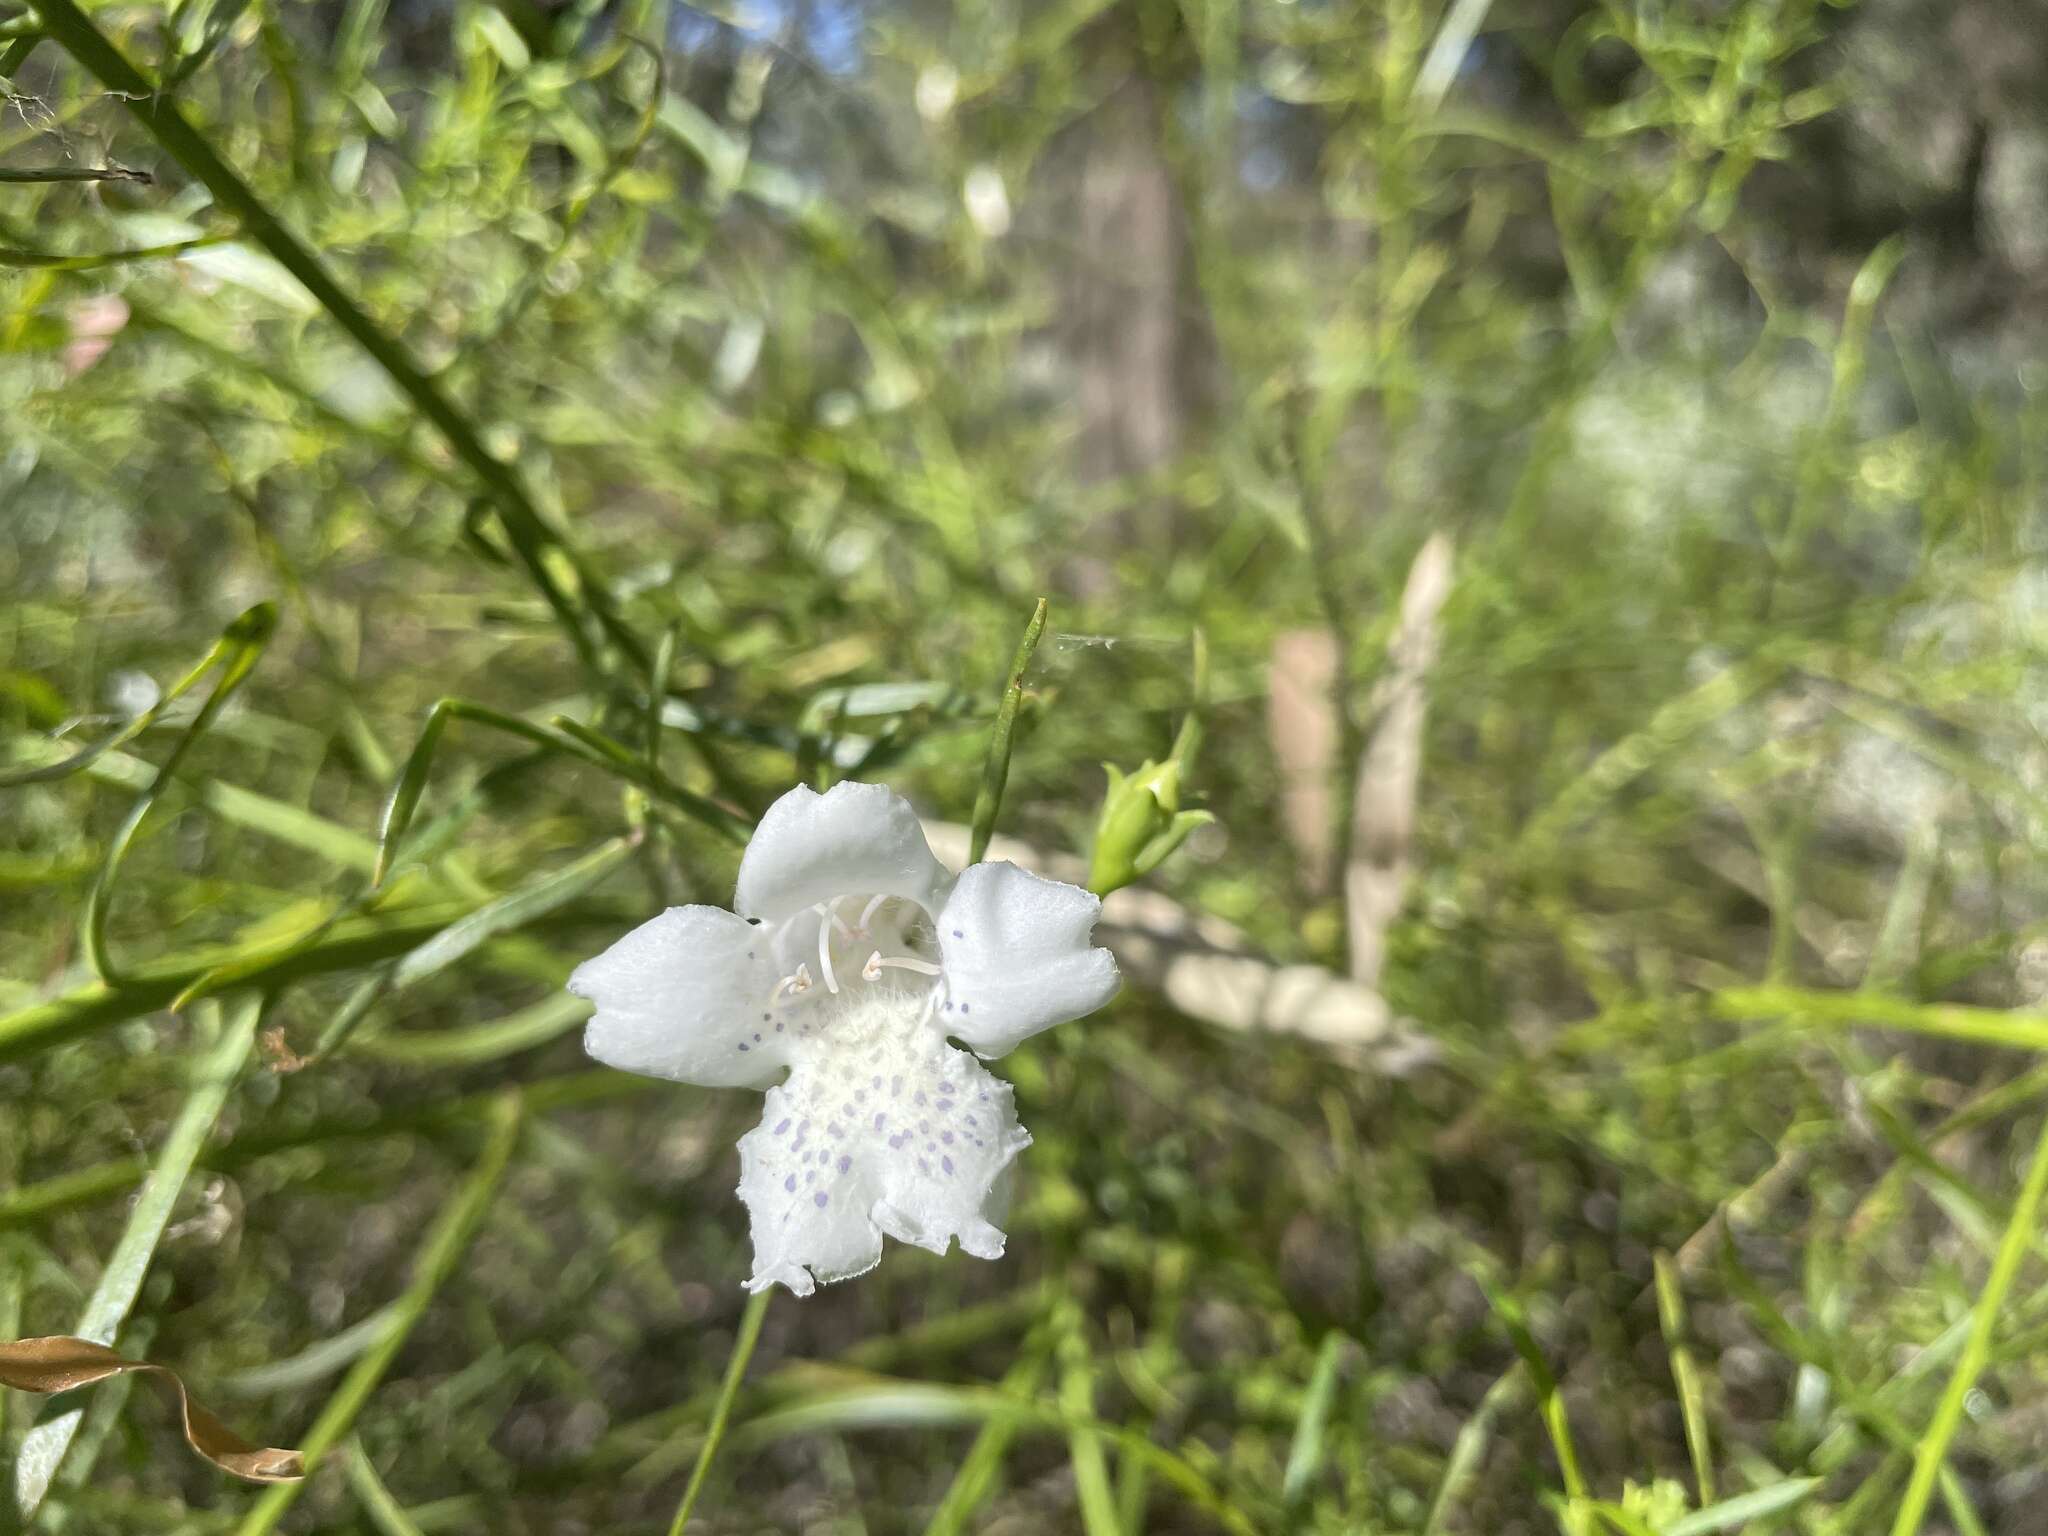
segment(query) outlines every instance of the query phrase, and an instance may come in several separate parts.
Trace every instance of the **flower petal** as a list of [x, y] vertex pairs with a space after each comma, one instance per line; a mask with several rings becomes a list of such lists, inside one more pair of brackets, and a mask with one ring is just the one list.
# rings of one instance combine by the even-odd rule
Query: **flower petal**
[[963, 871], [937, 921], [937, 936], [949, 995], [936, 1020], [946, 1034], [961, 1040], [985, 1058], [999, 1057], [1036, 1032], [1103, 1007], [1118, 992], [1119, 978], [1113, 956], [1088, 942], [1102, 903], [1080, 887], [1034, 875], [1006, 862], [983, 862]]
[[833, 897], [888, 895], [914, 900], [928, 911], [936, 911], [949, 874], [931, 853], [915, 812], [905, 800], [881, 785], [841, 782], [821, 795], [801, 785], [782, 796], [764, 813], [743, 856], [738, 876], [735, 907], [741, 914], [777, 922]]
[[778, 976], [761, 930], [730, 912], [705, 906], [674, 907], [636, 928], [573, 972], [566, 989], [595, 1003], [597, 1010], [585, 1031], [585, 1051], [599, 1062], [629, 1071], [704, 1086], [766, 1086], [787, 1064], [797, 1025], [786, 1024], [787, 999], [770, 1003]]
[[749, 1208], [755, 1252], [751, 1291], [781, 1282], [797, 1295], [810, 1294], [814, 1285], [863, 1273], [879, 1261], [884, 1233], [942, 1254], [956, 1237], [965, 1251], [985, 1259], [1000, 1257], [1005, 1239], [993, 1223], [1005, 1201], [1008, 1165], [1031, 1140], [1016, 1120], [1011, 1090], [968, 1056], [923, 1032], [829, 1051], [813, 1046], [784, 1084], [769, 1091], [762, 1123], [741, 1140], [740, 1195]]

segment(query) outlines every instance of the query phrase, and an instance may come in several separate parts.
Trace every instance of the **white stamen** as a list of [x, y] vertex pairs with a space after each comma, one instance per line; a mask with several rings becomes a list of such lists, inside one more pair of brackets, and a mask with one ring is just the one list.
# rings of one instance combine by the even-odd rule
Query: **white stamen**
[[807, 993], [813, 985], [807, 966], [800, 965], [795, 972], [780, 979], [769, 995], [766, 1005], [772, 1008], [785, 992], [797, 997]]
[[874, 951], [863, 965], [861, 975], [864, 980], [871, 982], [879, 980], [882, 973], [882, 958], [879, 951]]
[[[822, 974], [828, 991], [836, 995], [840, 989], [834, 969], [830, 949], [831, 923], [821, 922], [818, 932], [818, 955]], [[836, 913], [828, 913], [833, 922], [837, 921]]]
[[873, 966], [908, 970], [931, 977], [936, 977], [942, 974], [941, 966], [910, 956], [881, 957], [878, 951], [868, 964]]
[[858, 921], [857, 928], [860, 933], [865, 934], [875, 914], [888, 898], [885, 894], [877, 894], [870, 899], [864, 908]]

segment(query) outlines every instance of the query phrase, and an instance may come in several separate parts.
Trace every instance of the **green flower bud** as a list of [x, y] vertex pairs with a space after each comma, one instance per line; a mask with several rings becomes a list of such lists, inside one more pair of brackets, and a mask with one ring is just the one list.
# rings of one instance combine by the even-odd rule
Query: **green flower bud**
[[1090, 889], [1101, 896], [1141, 879], [1175, 850], [1195, 828], [1214, 820], [1208, 812], [1179, 810], [1181, 759], [1177, 754], [1162, 762], [1147, 761], [1134, 773], [1126, 776], [1114, 764], [1104, 764], [1109, 781], [1098, 821], [1091, 864]]

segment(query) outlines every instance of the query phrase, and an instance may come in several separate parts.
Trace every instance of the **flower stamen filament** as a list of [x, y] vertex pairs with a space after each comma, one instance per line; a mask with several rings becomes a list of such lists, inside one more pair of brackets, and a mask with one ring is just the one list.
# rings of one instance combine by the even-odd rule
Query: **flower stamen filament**
[[835, 995], [839, 992], [839, 985], [833, 966], [830, 941], [832, 936], [832, 924], [838, 922], [837, 913], [828, 906], [826, 915], [830, 918], [830, 922], [821, 922], [818, 931], [818, 956], [822, 975], [828, 991]]
[[871, 981], [880, 979], [881, 971], [886, 968], [907, 970], [930, 977], [939, 977], [943, 972], [939, 965], [910, 956], [895, 956], [885, 957], [878, 951], [874, 951], [861, 970], [863, 978]]

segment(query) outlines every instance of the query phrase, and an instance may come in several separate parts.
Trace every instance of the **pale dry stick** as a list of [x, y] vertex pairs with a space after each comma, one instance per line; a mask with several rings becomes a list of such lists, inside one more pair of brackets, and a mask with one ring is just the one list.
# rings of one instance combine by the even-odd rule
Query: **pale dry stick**
[[1397, 626], [1388, 646], [1389, 670], [1376, 689], [1371, 716], [1377, 721], [1357, 768], [1344, 892], [1351, 977], [1362, 986], [1376, 987], [1385, 954], [1387, 929], [1402, 907], [1414, 868], [1413, 851], [1427, 703], [1427, 677], [1438, 650], [1438, 619], [1452, 586], [1454, 545], [1450, 535], [1439, 532], [1426, 540], [1410, 567], [1401, 596]]
[[1268, 672], [1267, 740], [1280, 776], [1280, 819], [1300, 864], [1302, 888], [1312, 896], [1324, 894], [1333, 876], [1333, 817], [1330, 799], [1340, 738], [1333, 697], [1337, 669], [1336, 638], [1327, 628], [1287, 630], [1274, 638]]
[[[1380, 993], [1313, 964], [1280, 964], [1260, 954], [1245, 934], [1222, 919], [1192, 910], [1158, 892], [1135, 886], [1115, 891], [1105, 900], [1094, 938], [1114, 954], [1127, 983], [1160, 994], [1179, 1012], [1200, 1022], [1237, 1032], [1286, 1034], [1312, 1041], [1351, 1063], [1398, 1077], [1435, 1058], [1431, 1044], [1396, 1023]], [[991, 840], [986, 857], [1078, 885], [1086, 882], [1086, 862], [1002, 835]], [[925, 831], [935, 854], [952, 865], [965, 863], [969, 829], [954, 823], [926, 822]]]

